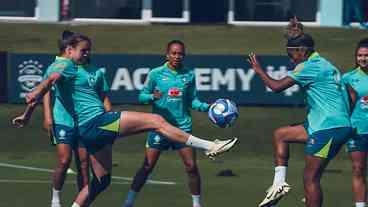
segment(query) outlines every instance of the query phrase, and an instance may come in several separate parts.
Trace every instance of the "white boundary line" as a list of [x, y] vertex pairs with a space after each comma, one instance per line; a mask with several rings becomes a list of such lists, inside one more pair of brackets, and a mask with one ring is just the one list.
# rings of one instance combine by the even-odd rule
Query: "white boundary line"
[[[45, 180], [31, 180], [13, 179], [0, 179], [0, 183], [10, 183], [27, 184], [51, 184], [51, 181]], [[130, 184], [130, 182], [111, 182], [111, 184], [126, 185]], [[65, 181], [65, 184], [75, 184], [75, 182], [71, 181]]]
[[[21, 169], [33, 171], [44, 172], [48, 172], [52, 173], [54, 171], [50, 169], [49, 169], [33, 167], [28, 166], [18, 165], [6, 163], [0, 163], [0, 167], [4, 167], [11, 168]], [[178, 184], [176, 182], [166, 181], [148, 180], [147, 181], [148, 184], [168, 185], [174, 185]], [[131, 181], [134, 179], [130, 177], [128, 177], [112, 176], [113, 179], [129, 181]], [[72, 171], [68, 171], [68, 174], [76, 174], [76, 173]], [[1, 179], [0, 181], [1, 183]]]

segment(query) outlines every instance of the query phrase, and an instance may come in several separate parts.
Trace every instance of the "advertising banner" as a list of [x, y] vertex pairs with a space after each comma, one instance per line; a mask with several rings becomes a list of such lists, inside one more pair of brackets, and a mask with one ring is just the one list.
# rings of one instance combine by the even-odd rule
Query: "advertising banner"
[[[280, 93], [274, 93], [270, 91], [254, 73], [251, 69], [247, 61], [245, 56], [229, 55], [187, 55], [185, 59], [185, 65], [194, 69], [196, 77], [196, 85], [200, 99], [205, 101], [212, 102], [218, 98], [228, 98], [240, 105], [303, 105], [303, 98], [298, 86], [296, 85]], [[165, 57], [160, 55], [136, 55], [116, 54], [112, 55], [104, 54], [97, 54], [92, 56], [92, 62], [97, 66], [105, 69], [107, 79], [111, 89], [109, 96], [114, 104], [137, 104], [139, 90], [142, 89], [147, 73], [152, 69], [165, 63]], [[9, 54], [9, 62], [8, 101], [12, 103], [20, 103], [25, 102], [23, 98], [26, 93], [34, 89], [35, 86], [42, 81], [42, 76], [48, 65], [51, 64], [55, 57], [51, 55], [43, 54]], [[286, 76], [289, 68], [289, 61], [287, 57], [283, 56], [259, 56], [259, 61], [263, 64], [263, 68], [275, 79], [279, 79]]]
[[0, 52], [0, 103], [2, 102], [6, 102], [7, 98], [7, 53], [5, 52]]

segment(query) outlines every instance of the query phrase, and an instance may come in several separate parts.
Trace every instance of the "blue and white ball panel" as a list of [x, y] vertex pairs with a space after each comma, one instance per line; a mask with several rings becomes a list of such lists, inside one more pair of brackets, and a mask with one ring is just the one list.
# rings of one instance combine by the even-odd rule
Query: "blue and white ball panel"
[[217, 99], [214, 104], [211, 105], [208, 114], [210, 121], [216, 125], [222, 128], [228, 127], [234, 124], [238, 116], [238, 110], [236, 104], [228, 99]]

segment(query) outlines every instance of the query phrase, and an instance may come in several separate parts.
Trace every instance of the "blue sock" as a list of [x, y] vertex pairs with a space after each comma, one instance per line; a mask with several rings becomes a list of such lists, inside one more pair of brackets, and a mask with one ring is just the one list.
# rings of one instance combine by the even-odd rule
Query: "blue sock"
[[124, 203], [124, 207], [128, 205], [131, 206], [133, 206], [133, 204], [135, 200], [138, 193], [132, 190], [128, 190], [130, 191], [128, 192], [127, 197]]

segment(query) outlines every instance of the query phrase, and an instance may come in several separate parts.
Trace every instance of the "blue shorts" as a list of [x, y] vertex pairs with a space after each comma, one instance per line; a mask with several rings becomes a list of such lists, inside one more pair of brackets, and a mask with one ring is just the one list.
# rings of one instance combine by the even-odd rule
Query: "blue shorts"
[[50, 134], [51, 144], [55, 145], [60, 144], [67, 144], [72, 146], [73, 148], [78, 147], [84, 147], [83, 143], [81, 142], [80, 141], [77, 129], [73, 127], [63, 126], [65, 125], [54, 124], [52, 128], [52, 134]]
[[97, 116], [80, 126], [79, 127], [79, 131], [81, 139], [90, 154], [93, 154], [101, 149], [106, 145], [112, 145], [119, 134], [119, 130], [120, 118], [121, 112], [107, 112]]
[[317, 157], [325, 158], [330, 160], [334, 158], [341, 148], [348, 140], [351, 136], [353, 131], [351, 127], [338, 127], [340, 128], [335, 128], [317, 131], [310, 135], [309, 136], [304, 150], [305, 154]]
[[149, 132], [149, 134], [146, 143], [146, 148], [151, 148], [156, 149], [162, 151], [171, 149], [172, 150], [179, 150], [185, 147], [188, 147], [184, 144], [175, 142], [170, 140], [165, 137], [154, 132]]
[[347, 150], [349, 153], [354, 152], [368, 152], [368, 134], [354, 134], [353, 137], [350, 138], [346, 144]]
[[309, 123], [306, 121], [302, 122], [299, 122], [288, 125], [292, 127], [295, 126], [302, 125], [305, 129], [307, 132], [308, 130]]

